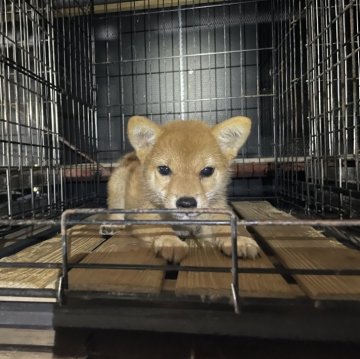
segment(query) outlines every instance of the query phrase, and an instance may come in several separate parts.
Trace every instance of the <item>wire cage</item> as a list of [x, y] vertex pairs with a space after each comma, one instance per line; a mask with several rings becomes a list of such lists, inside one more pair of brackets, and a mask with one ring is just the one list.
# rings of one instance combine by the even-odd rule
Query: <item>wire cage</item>
[[[201, 119], [212, 125], [239, 114], [251, 117], [253, 125], [251, 135], [233, 163], [232, 179], [228, 193], [230, 199], [268, 199], [274, 204], [303, 215], [310, 215], [316, 225], [338, 226], [343, 223], [354, 232], [345, 235], [345, 243], [350, 238], [355, 246], [359, 244], [356, 228], [360, 207], [359, 135], [360, 91], [360, 0], [227, 0], [136, 0], [130, 1], [100, 0], [2, 0], [0, 6], [0, 238], [4, 245], [0, 255], [4, 257], [45, 238], [33, 229], [38, 226], [44, 229], [60, 224], [59, 217], [64, 210], [71, 208], [104, 206], [106, 182], [118, 159], [132, 148], [126, 137], [127, 122], [133, 114], [143, 115], [160, 124], [176, 119]], [[60, 263], [36, 264], [30, 260], [32, 268], [62, 269]], [[342, 273], [358, 277], [359, 267], [345, 268]], [[25, 241], [12, 245], [20, 230]], [[31, 291], [31, 296], [50, 295], [45, 291]], [[322, 275], [336, 273], [323, 269]], [[71, 223], [81, 223], [81, 218]]]

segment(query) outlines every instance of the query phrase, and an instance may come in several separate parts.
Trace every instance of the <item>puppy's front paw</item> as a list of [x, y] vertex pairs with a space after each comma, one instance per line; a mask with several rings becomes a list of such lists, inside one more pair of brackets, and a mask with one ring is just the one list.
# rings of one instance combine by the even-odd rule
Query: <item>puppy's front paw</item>
[[[245, 258], [255, 259], [260, 253], [260, 249], [257, 243], [251, 238], [243, 236], [238, 236], [237, 241], [237, 249], [238, 257]], [[232, 246], [230, 238], [223, 238], [217, 242], [220, 249], [225, 255], [232, 256]]]
[[154, 241], [154, 245], [155, 253], [161, 256], [169, 262], [178, 263], [187, 256], [189, 249], [188, 245], [184, 242], [175, 236], [161, 236]]

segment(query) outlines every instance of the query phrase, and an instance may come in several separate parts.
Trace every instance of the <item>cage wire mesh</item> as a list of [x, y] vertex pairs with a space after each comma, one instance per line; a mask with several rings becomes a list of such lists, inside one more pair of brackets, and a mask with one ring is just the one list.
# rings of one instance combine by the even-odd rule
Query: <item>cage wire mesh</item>
[[0, 67], [0, 174], [1, 216], [49, 215], [66, 207], [79, 205], [98, 193], [98, 168], [113, 167], [119, 156], [131, 149], [125, 135], [128, 118], [135, 114], [147, 116], [160, 124], [170, 120], [199, 118], [214, 124], [234, 115], [247, 115], [253, 120], [253, 129], [249, 140], [239, 154], [236, 163], [266, 163], [270, 169], [265, 176], [253, 176], [249, 179], [234, 178], [230, 189], [232, 195], [268, 193], [310, 211], [354, 217], [359, 210], [359, 126], [360, 6], [358, 0], [303, 0], [299, 1], [259, 0], [218, 1], [214, 0], [138, 1], [25, 0], [5, 0], [0, 3]]
[[276, 129], [277, 177], [277, 189], [280, 196], [292, 202], [299, 202], [309, 211], [313, 210], [325, 214], [333, 213], [351, 217], [359, 214], [359, 97], [360, 81], [359, 77], [360, 59], [360, 8], [359, 1], [275, 1], [276, 13], [282, 14], [282, 19], [276, 22], [274, 27], [276, 47], [275, 56], [275, 81], [277, 94], [275, 107]]
[[[96, 133], [93, 67], [92, 30], [89, 1], [79, 1], [5, 0], [0, 2], [0, 146], [0, 216], [14, 218], [40, 214], [43, 216], [54, 215], [67, 206], [78, 204], [95, 193], [96, 153]], [[73, 7], [76, 2], [82, 16], [75, 16]]]
[[243, 158], [250, 157], [273, 156], [272, 106], [273, 90], [270, 71], [272, 66], [271, 5], [269, 1], [233, 1], [225, 2], [209, 1], [202, 5], [199, 1], [173, 2], [177, 6], [165, 7], [161, 1], [145, 1], [142, 9], [127, 11], [129, 3], [118, 3], [116, 10], [107, 3], [102, 7], [103, 13], [95, 11], [94, 23], [95, 29], [96, 69], [98, 92], [99, 160], [110, 164], [130, 148], [125, 135], [127, 119], [134, 114], [143, 114], [161, 124], [174, 119], [202, 119], [213, 125], [233, 115], [244, 114], [253, 119], [253, 133], [241, 154]]

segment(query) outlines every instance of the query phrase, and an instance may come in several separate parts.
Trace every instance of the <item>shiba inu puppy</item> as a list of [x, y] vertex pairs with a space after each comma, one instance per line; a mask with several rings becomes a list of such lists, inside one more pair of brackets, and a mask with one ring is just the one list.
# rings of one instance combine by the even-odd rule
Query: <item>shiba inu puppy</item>
[[[228, 208], [226, 198], [226, 189], [230, 179], [230, 164], [248, 137], [251, 127], [251, 120], [245, 117], [234, 117], [211, 127], [201, 121], [173, 121], [160, 126], [146, 118], [139, 116], [133, 116], [128, 122], [128, 138], [135, 151], [124, 156], [119, 162], [108, 183], [108, 207], [131, 209], [137, 208], [186, 209], [217, 208], [221, 209]], [[179, 262], [188, 254], [188, 245], [180, 239], [187, 236], [195, 236], [202, 240], [212, 241], [225, 255], [231, 255], [230, 227], [226, 226], [189, 226], [183, 224], [174, 227], [159, 225], [135, 225], [130, 228], [132, 234], [144, 240], [153, 242], [155, 253], [172, 262]], [[255, 258], [259, 252], [258, 244], [251, 238], [238, 236], [238, 255], [242, 257]], [[229, 219], [223, 215], [189, 213], [172, 214], [172, 219]], [[146, 219], [160, 219], [160, 214], [136, 214], [131, 218]], [[122, 214], [112, 214], [111, 219], [122, 219]]]

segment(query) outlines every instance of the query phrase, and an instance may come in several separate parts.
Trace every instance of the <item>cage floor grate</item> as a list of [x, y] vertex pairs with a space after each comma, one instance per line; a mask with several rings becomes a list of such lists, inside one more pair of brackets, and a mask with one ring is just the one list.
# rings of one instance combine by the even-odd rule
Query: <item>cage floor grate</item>
[[[309, 226], [302, 225], [289, 227], [288, 226], [253, 226], [248, 230], [239, 226], [239, 234], [246, 236], [254, 236], [262, 248], [260, 258], [253, 260], [238, 259], [239, 269], [272, 270], [270, 272], [239, 273], [240, 297], [244, 298], [285, 299], [343, 300], [360, 300], [360, 274], [345, 275], [334, 273], [313, 273], [318, 270], [331, 270], [335, 271], [360, 269], [360, 252], [346, 247], [335, 239], [327, 237], [321, 232]], [[190, 253], [175, 272], [167, 272], [162, 268], [132, 268], [128, 269], [96, 268], [74, 268], [69, 271], [69, 290], [133, 295], [140, 294], [158, 295], [167, 294], [180, 299], [187, 297], [213, 300], [224, 299], [231, 302], [231, 258], [226, 257], [210, 244], [189, 239]], [[69, 263], [104, 265], [139, 265], [166, 266], [165, 260], [155, 256], [151, 245], [131, 237], [125, 229], [106, 240], [101, 237], [97, 225], [76, 225], [70, 229]], [[18, 268], [0, 268], [0, 288], [56, 289], [61, 272], [59, 268]], [[32, 246], [2, 260], [16, 265], [16, 262], [39, 263], [61, 263], [62, 253], [61, 239], [58, 235], [50, 239]], [[295, 219], [291, 215], [277, 209], [267, 202], [263, 201], [251, 202], [244, 201], [231, 203], [239, 216], [247, 220], [286, 219]], [[190, 271], [184, 267], [211, 268], [211, 271]], [[313, 270], [309, 273], [285, 273], [289, 270]], [[229, 268], [227, 272], [215, 271], [220, 268]]]

